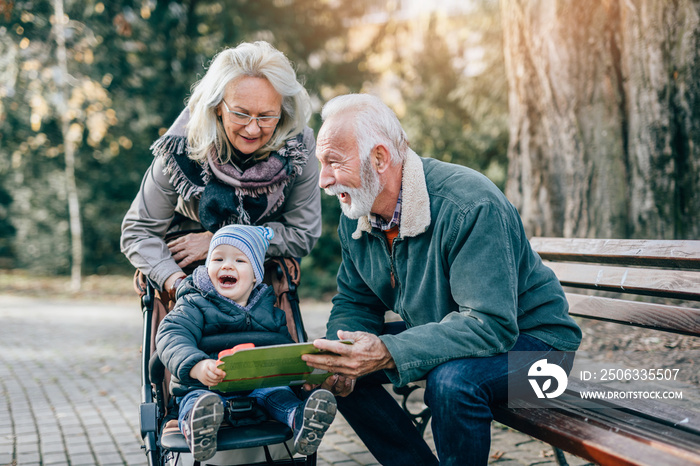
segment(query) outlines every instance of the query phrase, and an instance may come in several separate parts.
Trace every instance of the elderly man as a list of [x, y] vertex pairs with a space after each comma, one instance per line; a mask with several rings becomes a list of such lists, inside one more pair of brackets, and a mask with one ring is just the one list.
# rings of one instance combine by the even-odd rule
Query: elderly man
[[[321, 163], [320, 186], [339, 199], [343, 212], [338, 231], [342, 249], [342, 261], [338, 274], [338, 290], [327, 327], [327, 340], [315, 340], [315, 345], [339, 355], [308, 355], [303, 358], [312, 366], [338, 373], [324, 384], [339, 395], [339, 409], [381, 464], [433, 464], [437, 461], [390, 395], [381, 386], [368, 384], [361, 376], [384, 374], [395, 386], [426, 378], [425, 402], [433, 411], [432, 428], [440, 464], [469, 465], [487, 463], [490, 444], [491, 404], [508, 399], [508, 353], [546, 355], [550, 363], [558, 363], [568, 371], [581, 338], [580, 330], [568, 314], [568, 306], [558, 279], [531, 248], [517, 211], [487, 178], [468, 168], [417, 156], [408, 146], [406, 135], [394, 113], [378, 99], [369, 95], [345, 95], [327, 102], [322, 113], [324, 122], [319, 133], [316, 154]], [[405, 321], [407, 330], [395, 335], [381, 334], [386, 310], [393, 310]], [[520, 366], [526, 370], [536, 359], [520, 358]], [[337, 338], [355, 341], [351, 346], [333, 340]]]

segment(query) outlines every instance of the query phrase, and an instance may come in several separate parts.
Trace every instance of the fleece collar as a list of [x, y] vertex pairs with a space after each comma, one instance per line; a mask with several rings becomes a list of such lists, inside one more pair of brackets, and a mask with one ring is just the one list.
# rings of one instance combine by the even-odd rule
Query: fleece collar
[[[403, 168], [402, 179], [402, 209], [399, 230], [399, 237], [414, 237], [426, 231], [431, 224], [430, 207], [430, 202], [421, 159], [415, 152], [409, 149]], [[363, 216], [358, 219], [357, 230], [352, 234], [353, 239], [360, 239], [362, 232], [370, 232], [372, 228], [368, 216]]]

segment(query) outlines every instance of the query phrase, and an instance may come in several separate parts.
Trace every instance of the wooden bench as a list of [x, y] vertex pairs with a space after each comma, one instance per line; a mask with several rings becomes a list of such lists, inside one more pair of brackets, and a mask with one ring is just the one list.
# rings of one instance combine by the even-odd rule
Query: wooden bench
[[[531, 243], [547, 265], [553, 269], [565, 288], [570, 306], [570, 314], [577, 317], [583, 327], [588, 319], [618, 323], [620, 337], [631, 330], [629, 326], [645, 328], [662, 338], [665, 332], [686, 336], [692, 347], [700, 349], [700, 263], [700, 241], [646, 240], [604, 240], [549, 238], [532, 238]], [[610, 386], [601, 386], [601, 381], [580, 380], [576, 362], [570, 377], [566, 392], [552, 401], [553, 409], [517, 408], [505, 403], [494, 409], [495, 420], [552, 445], [561, 464], [567, 464], [558, 448], [601, 465], [700, 465], [700, 388], [697, 381], [700, 364], [699, 351], [691, 351], [687, 360], [672, 367], [658, 367], [652, 362], [658, 355], [645, 364], [617, 373], [621, 378], [633, 377], [636, 368], [638, 380], [630, 383], [630, 388], [655, 391], [655, 383], [639, 380], [644, 369], [645, 379], [651, 378], [648, 371], [654, 370], [663, 377], [672, 373], [655, 370], [677, 369], [685, 376], [695, 376], [695, 384], [684, 385], [682, 392], [685, 400], [677, 404], [647, 399], [588, 400], [582, 403], [581, 392], [599, 389], [611, 392]], [[696, 400], [693, 409], [688, 407], [693, 396]], [[584, 341], [596, 336], [584, 333]], [[680, 351], [671, 347], [666, 351]]]

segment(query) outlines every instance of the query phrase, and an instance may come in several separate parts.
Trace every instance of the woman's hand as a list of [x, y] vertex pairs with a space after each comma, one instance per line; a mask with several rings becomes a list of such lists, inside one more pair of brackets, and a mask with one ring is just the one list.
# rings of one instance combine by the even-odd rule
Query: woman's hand
[[213, 235], [210, 231], [199, 233], [191, 233], [177, 238], [167, 243], [167, 245], [173, 258], [182, 269], [196, 262], [206, 260], [210, 242]]
[[171, 301], [175, 301], [176, 299], [177, 288], [179, 284], [187, 275], [183, 272], [178, 272], [173, 274], [167, 278], [163, 285], [163, 292], [168, 294], [167, 295]]
[[198, 362], [190, 371], [190, 377], [198, 380], [206, 386], [211, 387], [223, 381], [225, 376], [225, 372], [217, 367], [217, 361], [212, 359], [206, 359]]

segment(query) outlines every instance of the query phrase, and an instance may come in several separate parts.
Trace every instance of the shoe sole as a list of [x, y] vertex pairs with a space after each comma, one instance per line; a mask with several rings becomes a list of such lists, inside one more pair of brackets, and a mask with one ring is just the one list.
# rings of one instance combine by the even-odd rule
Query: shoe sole
[[303, 418], [302, 425], [294, 439], [294, 445], [295, 451], [307, 456], [315, 453], [319, 446], [322, 438], [332, 423], [336, 414], [337, 408], [335, 397], [329, 391], [316, 391], [311, 394], [304, 405]]
[[217, 450], [217, 436], [219, 428], [223, 420], [224, 412], [223, 403], [217, 394], [208, 394], [199, 397], [192, 408], [190, 424], [192, 441], [190, 446], [193, 456], [196, 461], [206, 461], [215, 455]]

